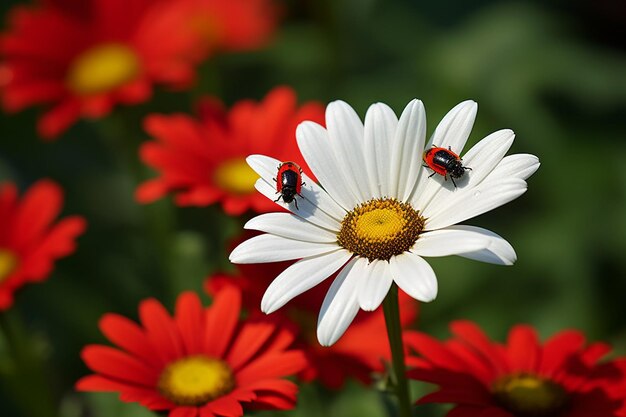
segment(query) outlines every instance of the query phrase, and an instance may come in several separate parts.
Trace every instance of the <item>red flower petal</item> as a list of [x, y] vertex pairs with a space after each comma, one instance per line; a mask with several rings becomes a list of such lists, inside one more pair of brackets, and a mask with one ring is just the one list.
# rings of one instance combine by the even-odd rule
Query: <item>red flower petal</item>
[[97, 345], [89, 345], [84, 348], [81, 353], [81, 357], [90, 368], [95, 371], [109, 377], [137, 384], [151, 388], [155, 387], [160, 374], [152, 368], [133, 357], [119, 350], [105, 346]]
[[184, 407], [182, 406], [178, 406], [170, 411], [169, 416], [170, 417], [194, 417], [198, 415], [199, 411], [197, 407], [188, 406]]
[[29, 255], [24, 257], [25, 261], [23, 272], [26, 277], [29, 281], [40, 281], [46, 278], [53, 266], [53, 261], [58, 258], [71, 254], [75, 249], [75, 239], [85, 231], [86, 227], [86, 222], [82, 217], [74, 216], [70, 216], [65, 218], [57, 223], [47, 234], [45, 238], [34, 247]]
[[455, 321], [450, 324], [451, 332], [469, 346], [473, 347], [478, 352], [486, 359], [493, 363], [494, 367], [500, 372], [507, 372], [509, 367], [505, 359], [503, 350], [496, 345], [491, 343], [487, 336], [483, 333], [481, 329], [473, 323], [468, 321]]
[[540, 359], [541, 351], [539, 347], [539, 342], [536, 331], [532, 327], [524, 325], [519, 325], [512, 328], [509, 334], [508, 345], [508, 354], [512, 369], [514, 371], [530, 372], [536, 370]]
[[4, 227], [0, 227], [0, 245], [7, 248], [9, 244], [9, 234], [12, 229], [13, 219], [15, 215], [15, 209], [18, 199], [18, 194], [17, 187], [11, 183], [0, 183], [0, 218]]
[[145, 327], [147, 336], [160, 355], [162, 360], [166, 362], [172, 362], [184, 355], [182, 343], [180, 335], [174, 322], [164, 307], [156, 299], [149, 299], [142, 302], [139, 307], [139, 312], [142, 324]]
[[550, 375], [559, 369], [568, 357], [575, 352], [579, 351], [584, 343], [585, 339], [581, 332], [573, 331], [563, 331], [554, 336], [545, 343], [543, 350], [540, 367], [539, 368], [542, 374]]
[[227, 360], [230, 365], [235, 371], [248, 362], [268, 340], [275, 330], [275, 325], [268, 322], [252, 322], [243, 328], [228, 353]]
[[32, 242], [40, 239], [54, 219], [58, 216], [61, 208], [63, 197], [61, 188], [50, 180], [40, 180], [31, 186], [31, 187], [24, 195], [16, 210], [18, 210], [13, 220], [13, 235], [11, 238], [12, 247], [21, 250], [25, 250], [32, 246]]
[[100, 329], [105, 336], [112, 342], [124, 350], [128, 351], [138, 359], [154, 366], [161, 366], [165, 364], [158, 356], [150, 345], [150, 341], [141, 327], [125, 317], [112, 313], [108, 313], [101, 318], [99, 324]]
[[37, 124], [37, 130], [43, 140], [53, 140], [64, 131], [70, 127], [80, 116], [80, 103], [73, 100], [68, 100], [62, 102], [41, 116]]
[[179, 296], [176, 306], [176, 322], [180, 330], [180, 334], [185, 348], [186, 355], [194, 355], [203, 352], [201, 335], [204, 324], [204, 315], [202, 306], [199, 298], [195, 293], [189, 292], [185, 292]]
[[153, 410], [168, 409], [174, 407], [174, 404], [164, 398], [158, 393], [154, 389], [150, 389], [106, 378], [99, 375], [90, 375], [80, 379], [76, 384], [77, 391], [93, 391], [116, 392], [120, 392], [120, 396], [124, 401], [133, 402], [139, 402], [145, 406]]
[[443, 388], [435, 393], [428, 394], [420, 399], [416, 404], [437, 403], [452, 403], [468, 405], [483, 406], [491, 404], [493, 400], [490, 395], [483, 390], [480, 391], [476, 390], [468, 390], [463, 387], [459, 388]]
[[306, 359], [303, 353], [299, 351], [290, 351], [280, 354], [270, 354], [262, 356], [236, 373], [237, 383], [243, 386], [255, 380], [273, 378], [277, 378], [298, 372], [306, 366]]
[[222, 290], [215, 298], [212, 307], [207, 313], [205, 322], [204, 339], [204, 351], [207, 355], [221, 358], [230, 342], [236, 327], [241, 307], [241, 293], [234, 288], [228, 287]]
[[442, 343], [431, 337], [422, 333], [413, 332], [404, 336], [405, 343], [413, 348], [436, 366], [452, 370], [464, 370], [467, 365]]
[[241, 405], [238, 401], [233, 398], [229, 396], [225, 396], [212, 401], [205, 406], [215, 414], [232, 417], [239, 417], [244, 414], [243, 409]]

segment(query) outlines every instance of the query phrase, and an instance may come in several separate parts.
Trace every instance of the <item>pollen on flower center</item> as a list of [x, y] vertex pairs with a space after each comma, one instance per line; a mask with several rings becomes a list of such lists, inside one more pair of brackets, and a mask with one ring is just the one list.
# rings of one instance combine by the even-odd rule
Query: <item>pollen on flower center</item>
[[254, 184], [259, 177], [251, 167], [246, 163], [245, 159], [232, 159], [224, 162], [218, 166], [214, 173], [213, 178], [216, 184], [222, 189], [235, 194], [248, 194], [255, 191]]
[[158, 389], [162, 395], [177, 405], [195, 406], [204, 404], [229, 392], [234, 388], [234, 379], [230, 367], [222, 361], [203, 356], [190, 356], [178, 360], [167, 366], [161, 375], [158, 384]]
[[66, 81], [70, 90], [80, 95], [96, 94], [119, 87], [135, 78], [140, 70], [140, 62], [135, 52], [125, 45], [114, 43], [105, 43], [86, 50], [75, 59], [69, 69]]
[[366, 258], [370, 261], [377, 260], [387, 260], [410, 249], [423, 231], [425, 219], [409, 204], [400, 202], [395, 199], [373, 199], [358, 206], [347, 214], [343, 219], [337, 241], [339, 245], [359, 256]]
[[517, 374], [503, 377], [495, 382], [492, 389], [495, 398], [502, 406], [518, 417], [550, 417], [556, 415], [567, 406], [568, 398], [564, 389], [559, 385], [553, 382], [534, 375], [526, 374]]
[[0, 249], [0, 283], [5, 279], [9, 277], [14, 270], [16, 269], [18, 261], [16, 255], [12, 252], [5, 249]]

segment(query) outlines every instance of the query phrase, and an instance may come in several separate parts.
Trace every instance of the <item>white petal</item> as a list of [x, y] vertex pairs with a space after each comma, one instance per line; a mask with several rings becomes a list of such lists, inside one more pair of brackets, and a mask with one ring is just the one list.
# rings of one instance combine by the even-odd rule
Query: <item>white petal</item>
[[306, 258], [299, 261], [290, 266], [281, 273], [268, 287], [263, 297], [261, 304], [262, 311], [269, 314], [283, 306], [293, 298], [314, 287], [334, 273], [346, 263], [353, 254], [343, 248], [334, 252]]
[[[463, 157], [463, 164], [471, 169], [463, 179], [467, 177], [469, 182], [468, 186], [479, 183], [501, 162], [513, 143], [515, 136], [514, 132], [509, 129], [502, 129], [491, 134], [480, 141], [469, 150]], [[462, 187], [462, 183], [457, 182], [457, 186]]]
[[445, 206], [428, 218], [425, 226], [426, 230], [434, 230], [444, 228], [474, 217], [496, 208], [513, 200], [523, 194], [527, 190], [527, 185], [524, 180], [517, 178], [507, 178], [500, 181], [488, 181], [489, 177], [476, 186], [469, 189], [460, 189], [450, 197]]
[[389, 269], [389, 265], [388, 261], [376, 260], [368, 264], [367, 260], [363, 258], [356, 263], [355, 268], [358, 268], [360, 263], [362, 278], [358, 290], [358, 301], [361, 309], [368, 311], [373, 311], [379, 307], [388, 292], [393, 280]]
[[368, 177], [364, 154], [364, 126], [356, 112], [345, 102], [339, 100], [330, 103], [326, 109], [326, 121], [330, 144], [340, 171], [343, 173], [343, 179], [359, 202], [363, 202], [372, 198], [367, 179]]
[[274, 262], [298, 259], [318, 255], [334, 251], [340, 247], [335, 243], [315, 243], [289, 239], [268, 234], [263, 234], [252, 238], [245, 241], [236, 247], [230, 254], [229, 259], [232, 263], [245, 264]]
[[438, 289], [438, 283], [434, 272], [429, 264], [422, 258], [416, 254], [410, 252], [406, 252], [402, 254], [391, 258], [389, 263], [392, 276], [397, 285], [406, 293], [413, 298], [420, 301], [427, 302], [431, 301], [436, 297]]
[[297, 141], [300, 151], [308, 165], [320, 183], [333, 199], [342, 207], [344, 211], [351, 210], [362, 201], [355, 196], [343, 179], [344, 174], [332, 151], [330, 149], [330, 142], [327, 131], [317, 123], [306, 121], [299, 124], [296, 130]]
[[492, 177], [497, 178], [516, 177], [524, 180], [528, 178], [539, 168], [540, 164], [539, 160], [535, 155], [527, 154], [513, 154], [505, 157], [492, 172]]
[[259, 178], [255, 184], [255, 189], [270, 199], [275, 200], [275, 203], [307, 221], [321, 227], [325, 228], [329, 230], [338, 231], [340, 230], [340, 222], [335, 218], [327, 214], [307, 198], [300, 198], [296, 196], [298, 207], [297, 209], [294, 202], [286, 203], [281, 199], [276, 201], [277, 196], [275, 187], [266, 182], [263, 178]]
[[457, 105], [447, 113], [438, 125], [433, 134], [427, 147], [428, 149], [433, 145], [437, 147], [450, 147], [452, 151], [460, 155], [471, 132], [476, 116], [478, 107], [477, 103], [471, 100], [467, 100]]
[[331, 231], [317, 226], [292, 214], [284, 213], [267, 213], [255, 217], [248, 221], [244, 226], [245, 229], [261, 231], [286, 238], [310, 242], [323, 243], [332, 243], [337, 241], [337, 235]]
[[329, 346], [333, 344], [341, 337], [355, 317], [359, 309], [357, 297], [357, 287], [359, 279], [359, 275], [351, 273], [357, 258], [353, 258], [353, 260], [344, 267], [333, 282], [326, 295], [323, 302], [318, 319], [317, 330], [317, 336], [321, 345], [325, 346]]
[[[312, 206], [318, 208], [315, 210], [307, 210], [313, 213], [318, 213], [322, 211], [335, 220], [338, 225], [347, 212], [340, 206], [319, 186], [303, 172], [302, 179], [305, 184], [302, 185], [301, 194], [304, 200], [306, 200], [311, 204], [302, 204]], [[252, 155], [246, 158], [247, 163], [260, 175], [262, 180], [267, 183], [272, 192], [264, 195], [272, 200], [276, 200], [276, 178], [278, 167], [282, 161], [263, 155]], [[305, 217], [299, 210], [295, 208], [295, 203], [290, 204], [279, 204], [301, 217]], [[298, 206], [300, 206], [301, 199], [299, 199]]]
[[440, 183], [442, 179], [439, 175], [438, 181], [431, 178], [431, 186], [428, 192], [432, 192], [432, 196], [428, 202], [426, 194], [420, 199], [423, 209], [422, 213], [425, 217], [429, 217], [433, 213], [439, 211], [443, 206], [447, 205], [451, 195], [462, 189], [470, 188], [474, 187], [482, 181], [500, 162], [513, 143], [515, 135], [510, 129], [503, 129], [489, 135], [480, 141], [467, 152], [463, 157], [463, 162], [464, 166], [471, 168], [462, 178], [454, 180], [457, 186], [456, 188], [449, 177], [442, 187]]
[[398, 124], [398, 120], [392, 109], [381, 103], [377, 103], [370, 106], [366, 114], [364, 131], [365, 139], [365, 161], [369, 177], [370, 193], [372, 197], [384, 197], [391, 196], [390, 175], [390, 158], [395, 132]]
[[458, 254], [460, 256], [479, 261], [502, 265], [511, 265], [516, 261], [517, 257], [514, 249], [505, 239], [493, 232], [482, 228], [472, 226], [460, 225], [447, 228], [465, 232], [468, 234], [473, 234], [478, 235], [489, 240], [489, 245], [485, 248], [481, 250]]
[[[477, 112], [477, 104], [473, 101], [469, 100], [461, 103], [448, 112], [441, 121], [425, 147], [426, 150], [433, 146], [446, 148], [450, 147], [453, 152], [460, 155], [463, 148], [470, 134]], [[445, 181], [444, 177], [437, 175], [429, 177], [432, 173], [429, 169], [422, 167], [422, 155], [420, 155], [419, 177], [415, 188], [410, 198], [414, 207], [419, 210], [423, 210], [429, 203], [436, 194], [440, 192], [442, 188], [452, 191], [454, 187], [450, 180]]]
[[404, 110], [399, 120], [393, 144], [390, 167], [391, 170], [390, 177], [392, 181], [392, 188], [389, 195], [396, 196], [401, 201], [406, 202], [414, 189], [419, 174], [422, 169], [422, 155], [424, 146], [426, 130], [426, 119], [424, 107], [420, 100], [415, 99], [408, 104]]
[[487, 248], [491, 241], [486, 237], [477, 233], [471, 233], [463, 230], [459, 230], [453, 227], [436, 230], [421, 234], [415, 244], [410, 251], [420, 256], [431, 257], [437, 257], [454, 255], [481, 250]]

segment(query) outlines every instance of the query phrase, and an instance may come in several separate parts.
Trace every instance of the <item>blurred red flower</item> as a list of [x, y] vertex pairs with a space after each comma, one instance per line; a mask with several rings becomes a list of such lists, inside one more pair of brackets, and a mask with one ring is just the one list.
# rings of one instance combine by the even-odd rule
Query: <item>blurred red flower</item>
[[63, 202], [63, 193], [60, 187], [49, 180], [40, 180], [31, 186], [19, 200], [17, 188], [13, 183], [0, 183], [0, 311], [8, 309], [13, 303], [14, 293], [27, 282], [39, 282], [45, 280], [51, 272], [55, 260], [71, 254], [75, 249], [75, 239], [86, 229], [86, 222], [82, 217], [71, 216], [54, 223], [61, 210]]
[[542, 344], [533, 328], [525, 325], [518, 325], [512, 328], [505, 344], [493, 342], [473, 323], [466, 321], [458, 321], [451, 324], [451, 330], [455, 337], [445, 342], [440, 342], [425, 334], [416, 332], [406, 336], [407, 344], [421, 356], [411, 357], [409, 361], [416, 368], [408, 372], [411, 378], [439, 385], [439, 390], [420, 399], [417, 403], [451, 403], [456, 405], [446, 416], [453, 417], [612, 417], [625, 415], [626, 392], [623, 388], [626, 374], [617, 361], [598, 361], [610, 351], [610, 346], [603, 343], [586, 344], [584, 335], [576, 331], [562, 331]]
[[280, 329], [267, 320], [250, 320], [239, 323], [241, 295], [238, 289], [229, 286], [217, 294], [211, 307], [203, 308], [197, 295], [190, 292], [181, 294], [177, 301], [175, 314], [172, 318], [163, 306], [153, 298], [140, 302], [139, 311], [141, 326], [122, 316], [107, 313], [100, 321], [100, 328], [107, 338], [120, 348], [97, 345], [86, 346], [82, 352], [83, 361], [97, 374], [86, 376], [77, 382], [76, 388], [81, 391], [100, 391], [119, 392], [122, 401], [139, 403], [151, 410], [169, 410], [170, 417], [211, 417], [215, 416], [236, 417], [243, 415], [242, 403], [249, 409], [289, 409], [295, 406], [297, 390], [296, 384], [281, 378], [300, 371], [307, 364], [301, 351], [287, 349], [293, 343], [293, 334], [285, 329]]
[[[298, 375], [303, 381], [317, 380], [329, 389], [340, 389], [348, 378], [354, 378], [365, 384], [372, 383], [372, 373], [385, 371], [384, 362], [390, 362], [391, 356], [382, 307], [373, 312], [360, 311], [352, 324], [338, 342], [329, 347], [323, 347], [317, 342], [316, 331], [317, 315], [332, 279], [328, 279], [305, 294], [297, 297], [280, 310], [266, 316], [284, 327], [299, 330], [295, 346], [304, 351], [310, 365]], [[218, 293], [225, 286], [235, 285], [242, 289], [244, 304], [252, 315], [262, 315], [259, 308], [263, 294], [273, 279], [288, 266], [290, 262], [268, 264], [247, 264], [237, 265], [238, 274], [216, 274], [205, 280], [205, 288], [209, 294]], [[407, 327], [416, 320], [418, 304], [410, 297], [400, 291], [400, 308], [403, 327]]]
[[194, 40], [191, 46], [191, 55], [198, 60], [205, 59], [218, 52], [229, 51], [248, 50], [261, 47], [267, 43], [272, 35], [278, 22], [280, 8], [271, 0], [180, 0], [170, 1], [163, 8], [162, 16], [179, 26], [191, 36]]
[[196, 63], [214, 51], [245, 49], [259, 46], [267, 40], [276, 23], [276, 12], [268, 0], [212, 0], [136, 0], [130, 3], [124, 0], [43, 0], [31, 7], [16, 6], [9, 15], [9, 28], [0, 39], [0, 55], [4, 62], [0, 88], [4, 108], [8, 111], [18, 111], [36, 104], [46, 104], [47, 110], [38, 122], [38, 131], [45, 139], [53, 139], [81, 117], [99, 118], [108, 114], [115, 104], [134, 104], [146, 101], [151, 96], [153, 83], [163, 84], [171, 88], [185, 88], [193, 82]]
[[255, 190], [254, 185], [259, 176], [246, 164], [245, 157], [257, 153], [271, 155], [282, 160], [294, 160], [307, 173], [308, 169], [296, 145], [295, 134], [296, 125], [305, 120], [312, 120], [322, 124], [324, 119], [324, 108], [320, 103], [310, 102], [298, 107], [295, 93], [290, 87], [276, 87], [259, 103], [248, 100], [238, 101], [228, 113], [216, 98], [203, 99], [199, 104], [199, 120], [183, 114], [167, 115], [150, 115], [145, 122], [145, 130], [157, 140], [143, 144], [140, 150], [141, 159], [147, 164], [161, 172], [162, 176], [144, 183], [137, 189], [136, 197], [139, 202], [146, 203], [151, 202], [169, 193], [175, 194], [177, 204], [183, 206], [204, 206], [220, 201], [225, 212], [231, 215], [239, 215], [250, 209], [260, 213], [275, 210], [277, 206]]

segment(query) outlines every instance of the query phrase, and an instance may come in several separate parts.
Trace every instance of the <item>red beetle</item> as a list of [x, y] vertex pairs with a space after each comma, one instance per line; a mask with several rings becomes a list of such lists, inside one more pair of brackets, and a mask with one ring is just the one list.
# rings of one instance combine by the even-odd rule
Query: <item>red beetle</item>
[[456, 189], [456, 184], [453, 178], [462, 178], [466, 170], [471, 170], [471, 168], [463, 166], [460, 156], [452, 151], [449, 146], [448, 149], [432, 145], [434, 146], [423, 154], [423, 159], [426, 164], [424, 166], [433, 170], [434, 171], [429, 177], [429, 178], [436, 174], [442, 175], [447, 181], [447, 175], [449, 175]]
[[301, 192], [301, 187], [306, 184], [301, 180], [302, 170], [295, 162], [288, 161], [286, 162], [282, 162], [278, 167], [277, 178], [273, 179], [276, 181], [277, 194], [280, 193], [279, 197], [273, 202], [278, 202], [281, 198], [286, 203], [294, 202], [297, 210], [298, 208], [297, 200], [295, 198], [296, 195], [302, 197]]

